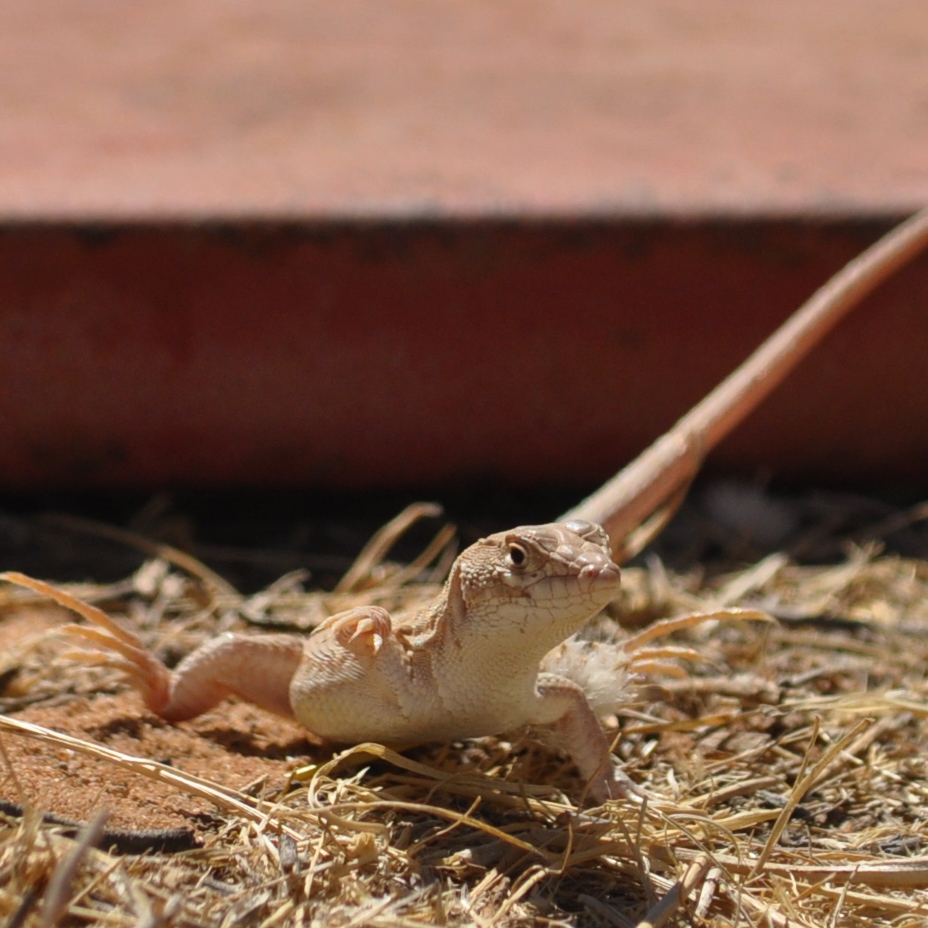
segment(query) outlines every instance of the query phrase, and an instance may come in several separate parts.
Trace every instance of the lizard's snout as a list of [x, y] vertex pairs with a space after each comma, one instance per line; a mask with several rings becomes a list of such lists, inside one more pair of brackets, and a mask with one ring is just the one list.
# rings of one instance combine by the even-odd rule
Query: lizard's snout
[[577, 560], [586, 562], [580, 568], [578, 576], [589, 589], [616, 589], [620, 586], [621, 576], [620, 568], [609, 557], [602, 555], [584, 555]]

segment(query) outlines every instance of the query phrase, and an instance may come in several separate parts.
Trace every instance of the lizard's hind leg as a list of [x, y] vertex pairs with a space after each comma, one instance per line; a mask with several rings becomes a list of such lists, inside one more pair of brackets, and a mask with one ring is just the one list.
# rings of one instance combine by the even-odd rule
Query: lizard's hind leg
[[28, 588], [77, 613], [93, 625], [67, 625], [61, 630], [90, 642], [98, 649], [116, 653], [118, 657], [109, 657], [104, 663], [122, 671], [131, 685], [139, 691], [148, 709], [171, 722], [197, 717], [233, 693], [280, 715], [292, 717], [289, 696], [290, 682], [302, 657], [303, 643], [300, 638], [284, 635], [254, 636], [227, 634], [208, 642], [190, 654], [172, 671], [143, 645], [136, 635], [122, 627], [104, 612], [51, 585], [16, 572], [0, 573], [0, 579]]
[[157, 657], [147, 650], [137, 636], [117, 623], [103, 611], [45, 582], [12, 571], [0, 574], [0, 579], [29, 589], [76, 613], [88, 621], [93, 626], [67, 625], [61, 630], [91, 642], [96, 648], [118, 653], [119, 657], [109, 657], [104, 663], [121, 671], [132, 686], [140, 692], [147, 706], [157, 713], [168, 702], [171, 678], [170, 671]]

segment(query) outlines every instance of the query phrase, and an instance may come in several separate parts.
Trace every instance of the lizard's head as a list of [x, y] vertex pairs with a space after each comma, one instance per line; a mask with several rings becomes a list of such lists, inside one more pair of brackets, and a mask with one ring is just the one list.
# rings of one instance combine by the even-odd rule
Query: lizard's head
[[620, 584], [620, 570], [611, 558], [608, 536], [599, 525], [577, 520], [565, 523], [520, 527], [482, 539], [463, 552], [456, 563], [452, 583], [457, 583], [466, 610], [464, 622], [469, 632], [490, 630], [499, 635], [499, 645], [521, 643], [527, 653], [545, 652], [578, 629], [617, 595]]

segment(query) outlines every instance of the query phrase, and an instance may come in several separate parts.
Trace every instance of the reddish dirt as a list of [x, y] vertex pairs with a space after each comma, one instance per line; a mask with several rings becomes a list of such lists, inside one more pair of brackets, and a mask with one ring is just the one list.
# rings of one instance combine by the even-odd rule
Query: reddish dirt
[[[230, 703], [193, 722], [174, 726], [146, 713], [134, 692], [77, 699], [63, 706], [23, 710], [16, 717], [136, 756], [156, 760], [239, 790], [264, 779], [258, 794], [274, 792], [283, 786], [287, 775], [314, 751], [304, 732], [297, 724], [276, 718], [247, 705]], [[70, 819], [85, 820], [97, 809], [106, 808], [111, 813], [110, 826], [127, 829], [153, 829], [189, 826], [212, 812], [211, 804], [139, 776], [115, 775], [111, 765], [23, 737], [3, 739], [24, 798], [8, 780], [2, 792], [8, 800], [21, 802], [25, 799], [39, 808]]]
[[[257, 795], [275, 794], [285, 783], [288, 774], [305, 762], [324, 760], [331, 756], [331, 750], [314, 744], [300, 726], [245, 704], [230, 701], [192, 722], [170, 725], [146, 711], [134, 691], [56, 697], [48, 702], [12, 712], [8, 715], [129, 754], [162, 762], [236, 789], [246, 789]], [[132, 830], [192, 827], [197, 831], [209, 825], [212, 804], [141, 776], [115, 771], [113, 765], [23, 736], [3, 735], [1, 743], [13, 772], [3, 763], [0, 775], [0, 799], [19, 804], [27, 803], [67, 819], [85, 821], [103, 807], [110, 812], [110, 828]], [[0, 616], [3, 646], [0, 659], [18, 644], [59, 624], [61, 615], [47, 610]], [[55, 645], [48, 658], [65, 687], [69, 684], [68, 660], [60, 655], [63, 646]], [[14, 679], [0, 695], [17, 695], [27, 682]], [[84, 672], [82, 667], [72, 664], [74, 679]]]

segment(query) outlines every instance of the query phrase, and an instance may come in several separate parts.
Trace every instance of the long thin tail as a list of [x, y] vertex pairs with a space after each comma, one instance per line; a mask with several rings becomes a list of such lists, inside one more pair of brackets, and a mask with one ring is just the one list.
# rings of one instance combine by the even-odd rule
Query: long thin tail
[[[626, 541], [633, 532], [659, 510], [680, 501], [707, 453], [759, 405], [845, 314], [888, 277], [928, 245], [928, 208], [898, 226], [839, 271], [780, 327], [751, 356], [666, 433], [592, 495], [559, 518], [563, 521], [581, 519], [602, 524], [610, 535], [615, 559], [620, 562], [644, 545], [639, 541], [629, 546]], [[666, 518], [657, 520], [658, 530], [666, 522]]]

